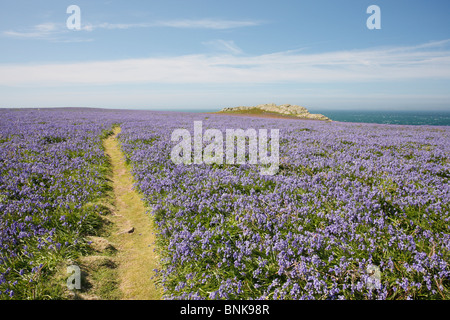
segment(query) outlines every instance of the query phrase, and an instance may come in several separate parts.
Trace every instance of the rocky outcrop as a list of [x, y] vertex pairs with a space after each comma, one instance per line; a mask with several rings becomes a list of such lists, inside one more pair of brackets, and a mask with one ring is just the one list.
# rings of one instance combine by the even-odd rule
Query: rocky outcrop
[[249, 113], [257, 109], [268, 112], [274, 113], [306, 119], [320, 120], [331, 121], [328, 117], [320, 114], [312, 114], [305, 108], [300, 106], [287, 104], [279, 105], [273, 104], [264, 104], [250, 107], [246, 106], [242, 106], [231, 108], [224, 108], [219, 112], [244, 112], [248, 111]]

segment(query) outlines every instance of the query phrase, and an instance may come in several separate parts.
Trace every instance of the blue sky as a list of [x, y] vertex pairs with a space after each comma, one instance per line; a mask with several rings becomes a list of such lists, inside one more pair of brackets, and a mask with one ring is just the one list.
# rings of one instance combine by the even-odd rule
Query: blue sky
[[[245, 1], [223, 0], [197, 1], [186, 0], [142, 1], [133, 0], [89, 1], [80, 0], [2, 1], [0, 8], [0, 107], [79, 107], [174, 109], [197, 109], [214, 110], [226, 107], [267, 103], [288, 103], [301, 105], [311, 109], [403, 109], [450, 110], [450, 1], [442, 0], [417, 1], [387, 0]], [[381, 8], [381, 30], [369, 30], [365, 24], [370, 15], [366, 11], [371, 4]], [[81, 30], [69, 30], [65, 23], [70, 16], [66, 11], [70, 5], [77, 5], [81, 11]]]

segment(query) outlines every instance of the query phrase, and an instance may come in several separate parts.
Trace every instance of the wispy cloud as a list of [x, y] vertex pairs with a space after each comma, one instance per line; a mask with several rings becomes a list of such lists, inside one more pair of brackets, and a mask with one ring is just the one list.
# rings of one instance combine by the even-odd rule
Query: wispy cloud
[[123, 30], [135, 28], [146, 28], [150, 27], [150, 25], [145, 23], [135, 23], [131, 24], [119, 23], [105, 23], [93, 24], [87, 23], [89, 24], [83, 24], [81, 30], [85, 31], [89, 31], [89, 32], [100, 29], [115, 30]]
[[[204, 19], [194, 20], [184, 19], [182, 20], [164, 20], [152, 22], [134, 23], [108, 23], [108, 22], [93, 24], [95, 23], [83, 23], [81, 27], [81, 31], [90, 32], [97, 30], [124, 30], [138, 28], [150, 28], [161, 27], [187, 29], [208, 29], [221, 30], [257, 26], [263, 23], [261, 21], [243, 20], [226, 20]], [[44, 40], [62, 42], [68, 42], [93, 41], [90, 39], [74, 38], [72, 34], [69, 38], [69, 32], [74, 32], [67, 29], [66, 25], [49, 22], [21, 30], [11, 30], [3, 31], [2, 34], [9, 37], [25, 39]]]
[[218, 39], [210, 41], [201, 43], [209, 48], [210, 48], [215, 51], [224, 52], [229, 53], [234, 55], [241, 54], [244, 52], [231, 40], [227, 40]]
[[220, 30], [256, 26], [257, 26], [263, 23], [259, 21], [245, 20], [226, 20], [204, 19], [194, 20], [185, 19], [181, 20], [162, 20], [153, 22], [133, 23], [109, 23], [87, 24], [81, 29], [88, 31], [92, 31], [96, 29], [106, 29], [111, 30], [118, 29], [125, 30], [123, 29], [141, 28], [164, 27], [188, 29], [213, 29]]
[[50, 22], [39, 24], [25, 30], [15, 31], [10, 30], [2, 32], [4, 36], [22, 39], [44, 40], [52, 42], [80, 42], [93, 41], [93, 39], [89, 39], [77, 37], [72, 37], [74, 36], [69, 33], [72, 32], [68, 30], [64, 24], [59, 24]]
[[261, 24], [262, 22], [258, 21], [254, 21], [246, 20], [248, 21], [232, 20], [224, 20], [204, 19], [199, 20], [184, 20], [160, 21], [154, 24], [157, 26], [167, 27], [182, 28], [193, 28], [216, 29], [229, 29], [245, 27], [256, 26]]
[[57, 24], [48, 22], [49, 23], [45, 23], [33, 26], [33, 27], [25, 31], [4, 31], [3, 34], [8, 36], [20, 38], [26, 38], [45, 39], [53, 36], [57, 34], [61, 33], [61, 31]]
[[[80, 84], [94, 85], [158, 83], [186, 84], [213, 83], [222, 84], [289, 83], [329, 83], [409, 80], [414, 79], [450, 79], [450, 40], [446, 40], [406, 47], [395, 47], [348, 51], [340, 51], [312, 54], [281, 52], [256, 56], [223, 54], [213, 55], [202, 54], [173, 57], [168, 57], [56, 64], [28, 65], [0, 65], [0, 86], [56, 86]], [[232, 51], [232, 43], [223, 42], [229, 45]]]

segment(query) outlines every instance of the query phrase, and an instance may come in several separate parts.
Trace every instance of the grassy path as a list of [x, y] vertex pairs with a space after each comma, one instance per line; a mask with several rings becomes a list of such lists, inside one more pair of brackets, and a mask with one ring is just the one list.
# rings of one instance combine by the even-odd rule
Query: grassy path
[[136, 191], [132, 189], [133, 179], [125, 163], [123, 154], [120, 149], [116, 136], [120, 132], [120, 128], [115, 128], [114, 135], [104, 141], [105, 151], [111, 160], [113, 173], [112, 177], [115, 202], [115, 210], [112, 221], [117, 228], [108, 239], [116, 245], [117, 253], [117, 257], [118, 271], [120, 286], [124, 299], [156, 300], [161, 298], [161, 290], [155, 286], [155, 284], [151, 278], [154, 273], [152, 270], [158, 267], [158, 257], [154, 251], [154, 243], [155, 239], [153, 227], [150, 218], [146, 213], [146, 209], [140, 195]]

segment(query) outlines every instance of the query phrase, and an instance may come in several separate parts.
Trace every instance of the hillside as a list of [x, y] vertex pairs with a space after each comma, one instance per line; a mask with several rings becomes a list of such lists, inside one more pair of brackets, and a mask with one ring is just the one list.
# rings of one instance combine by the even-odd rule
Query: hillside
[[329, 118], [321, 114], [312, 114], [305, 108], [300, 106], [287, 104], [279, 105], [273, 103], [269, 104], [265, 104], [254, 106], [242, 106], [231, 108], [225, 108], [218, 112], [221, 113], [244, 114], [269, 114], [280, 115], [305, 119], [332, 121]]

